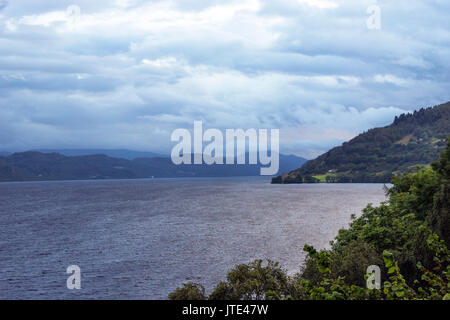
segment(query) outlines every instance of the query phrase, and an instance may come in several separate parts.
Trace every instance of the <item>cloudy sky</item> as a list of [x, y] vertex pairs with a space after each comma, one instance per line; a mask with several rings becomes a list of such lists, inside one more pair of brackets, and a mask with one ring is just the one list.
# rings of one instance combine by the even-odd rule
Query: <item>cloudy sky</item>
[[[125, 148], [169, 153], [173, 145], [169, 137], [174, 128], [192, 128], [194, 120], [203, 120], [205, 128], [279, 128], [282, 153], [293, 153], [311, 158], [371, 127], [388, 125], [399, 113], [450, 101], [450, 0], [398, 0], [228, 0], [118, 1], [0, 0], [0, 150], [21, 150], [37, 148]], [[367, 22], [374, 4], [381, 10], [380, 29], [368, 28]]]

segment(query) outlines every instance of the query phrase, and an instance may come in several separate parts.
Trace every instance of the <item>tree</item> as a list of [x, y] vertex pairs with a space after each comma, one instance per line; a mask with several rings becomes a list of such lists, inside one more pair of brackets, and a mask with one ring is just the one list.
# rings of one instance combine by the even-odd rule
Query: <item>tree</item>
[[202, 285], [191, 282], [190, 282], [183, 284], [183, 287], [179, 288], [178, 288], [173, 292], [168, 295], [168, 299], [171, 300], [205, 300], [206, 298], [205, 293], [205, 289]]
[[265, 263], [261, 260], [256, 260], [248, 264], [241, 264], [234, 267], [227, 275], [227, 282], [223, 282], [219, 283], [210, 295], [210, 299], [217, 300], [260, 300], [265, 299], [265, 293], [269, 291], [284, 293], [287, 287], [288, 280], [285, 272], [279, 265], [279, 263], [269, 260]]

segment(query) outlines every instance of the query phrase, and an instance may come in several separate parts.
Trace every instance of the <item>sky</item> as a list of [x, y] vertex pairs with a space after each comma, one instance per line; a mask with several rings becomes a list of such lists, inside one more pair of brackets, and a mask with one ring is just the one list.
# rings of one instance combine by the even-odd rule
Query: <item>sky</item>
[[202, 120], [205, 128], [280, 129], [280, 152], [312, 158], [371, 128], [390, 124], [396, 115], [450, 101], [450, 0], [398, 0], [241, 0], [237, 1], [197, 0], [150, 1], [128, 0], [68, 1], [0, 0], [0, 150], [18, 151], [46, 148], [118, 148], [169, 153], [174, 144], [169, 138], [175, 128], [192, 129], [194, 120]]

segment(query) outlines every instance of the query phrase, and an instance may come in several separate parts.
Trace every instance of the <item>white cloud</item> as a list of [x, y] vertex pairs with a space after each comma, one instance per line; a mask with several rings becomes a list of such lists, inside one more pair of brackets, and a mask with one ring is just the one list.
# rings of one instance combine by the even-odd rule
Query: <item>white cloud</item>
[[378, 74], [374, 76], [374, 81], [378, 83], [388, 83], [393, 84], [399, 86], [403, 86], [407, 85], [409, 81], [407, 79], [403, 79], [394, 75], [390, 74], [388, 74], [380, 75], [382, 74]]
[[17, 26], [18, 25], [39, 26], [50, 27], [52, 24], [60, 22], [68, 22], [69, 18], [66, 11], [55, 11], [51, 12], [45, 13], [44, 14], [24, 16], [18, 20], [12, 19], [7, 22]]
[[156, 59], [154, 60], [144, 59], [143, 58], [142, 63], [153, 66], [158, 68], [171, 67], [176, 65], [177, 63], [177, 59], [174, 57], [166, 57], [164, 58]]
[[306, 4], [309, 6], [316, 7], [320, 9], [334, 9], [340, 6], [339, 5], [339, 4], [334, 1], [328, 0], [296, 0], [301, 4]]
[[432, 65], [428, 62], [423, 59], [424, 58], [411, 56], [405, 56], [407, 57], [403, 57], [393, 62], [401, 66], [403, 66], [417, 68], [429, 69]]

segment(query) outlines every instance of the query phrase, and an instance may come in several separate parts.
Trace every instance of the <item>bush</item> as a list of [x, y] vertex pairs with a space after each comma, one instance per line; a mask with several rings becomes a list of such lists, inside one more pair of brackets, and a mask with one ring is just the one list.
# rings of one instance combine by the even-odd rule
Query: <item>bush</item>
[[256, 260], [248, 264], [241, 264], [234, 267], [227, 275], [227, 282], [223, 282], [219, 283], [210, 295], [210, 299], [217, 300], [261, 300], [265, 299], [265, 293], [269, 291], [284, 293], [286, 291], [288, 280], [285, 269], [284, 271], [277, 262], [268, 261], [264, 265], [262, 260]]
[[168, 299], [171, 300], [205, 300], [206, 298], [205, 293], [205, 289], [202, 285], [191, 282], [190, 282], [183, 284], [183, 287], [179, 288], [178, 288], [173, 292], [168, 295]]

